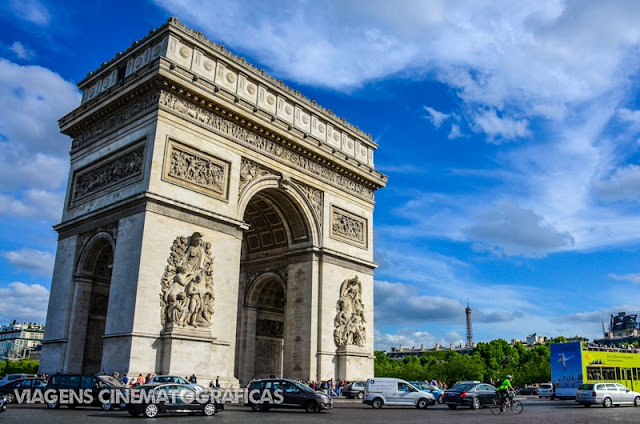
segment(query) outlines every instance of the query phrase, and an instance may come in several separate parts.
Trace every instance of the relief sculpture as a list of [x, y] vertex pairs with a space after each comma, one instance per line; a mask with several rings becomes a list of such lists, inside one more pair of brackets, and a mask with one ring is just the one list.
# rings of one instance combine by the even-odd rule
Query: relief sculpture
[[345, 280], [341, 285], [340, 294], [336, 309], [337, 312], [335, 320], [334, 341], [337, 346], [354, 345], [361, 347], [365, 346], [366, 340], [364, 309], [361, 297], [362, 293], [362, 286], [357, 276], [352, 279]]
[[164, 326], [172, 325], [182, 327], [210, 327], [213, 313], [214, 296], [212, 272], [213, 260], [211, 253], [211, 243], [202, 240], [202, 234], [195, 232], [191, 237], [179, 236], [174, 241], [165, 271], [162, 277], [160, 298], [161, 308], [161, 321]]

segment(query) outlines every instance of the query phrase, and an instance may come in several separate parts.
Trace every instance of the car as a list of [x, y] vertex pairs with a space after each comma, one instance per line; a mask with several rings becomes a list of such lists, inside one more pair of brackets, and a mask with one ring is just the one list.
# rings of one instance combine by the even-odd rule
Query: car
[[195, 383], [192, 383], [183, 378], [178, 376], [166, 375], [159, 375], [151, 377], [147, 384], [159, 384], [170, 383], [185, 384], [191, 386], [194, 390], [199, 391], [204, 391], [205, 389], [204, 387], [199, 385]]
[[220, 411], [224, 410], [224, 404], [218, 401], [210, 391], [198, 391], [193, 388], [191, 384], [169, 383], [163, 384], [147, 384], [139, 386], [131, 390], [130, 399], [125, 408], [130, 415], [134, 417], [141, 415], [148, 418], [152, 418], [161, 413], [167, 413], [171, 414], [178, 413], [192, 413], [200, 412], [207, 416], [211, 416]]
[[[101, 408], [106, 411], [113, 409], [116, 406], [124, 407], [124, 404], [115, 405], [110, 402], [102, 402], [100, 393], [103, 391], [119, 391], [123, 393], [126, 391], [126, 387], [114, 378], [106, 375], [97, 376], [86, 374], [58, 373], [50, 376], [44, 391], [53, 391], [53, 394], [48, 397], [51, 402], [47, 401], [47, 407], [51, 409], [58, 409], [63, 403], [69, 408], [74, 408], [79, 405], [86, 406], [96, 406]], [[106, 396], [110, 400], [111, 396]]]
[[381, 408], [386, 405], [391, 406], [413, 406], [419, 409], [425, 409], [436, 402], [435, 397], [432, 393], [421, 391], [406, 381], [398, 378], [375, 378], [367, 380], [363, 403], [371, 406], [376, 409]]
[[47, 381], [43, 379], [39, 378], [24, 378], [20, 379], [14, 380], [0, 387], [0, 393], [5, 396], [6, 403], [13, 403], [16, 399], [16, 395], [19, 396], [23, 391], [28, 390], [30, 391], [35, 390], [42, 390], [46, 387]]
[[416, 381], [410, 381], [408, 382], [421, 391], [424, 391], [433, 394], [435, 398], [437, 403], [443, 403], [443, 398], [444, 390], [437, 387], [431, 384], [426, 382]]
[[538, 393], [538, 388], [536, 387], [526, 387], [517, 391], [517, 394], [520, 395], [537, 395]]
[[5, 399], [4, 395], [0, 394], [0, 413], [2, 413], [6, 411], [7, 407], [7, 403]]
[[37, 377], [36, 375], [21, 373], [16, 373], [12, 374], [8, 374], [6, 375], [1, 379], [0, 380], [0, 386], [2, 386], [12, 381], [17, 379], [28, 378], [33, 378]]
[[366, 382], [362, 381], [357, 381], [348, 384], [344, 386], [341, 390], [341, 394], [350, 399], [356, 398], [363, 399], [364, 397], [365, 386]]
[[538, 394], [539, 398], [545, 398], [545, 397], [553, 400], [555, 397], [555, 393], [554, 388], [552, 383], [543, 383], [539, 385], [538, 390]]
[[612, 406], [629, 405], [640, 407], [640, 393], [632, 391], [625, 386], [619, 383], [587, 383], [581, 385], [576, 392], [576, 402], [586, 407], [598, 404], [608, 408]]
[[484, 406], [489, 406], [494, 400], [499, 398], [497, 390], [493, 385], [486, 383], [463, 383], [454, 386], [444, 392], [444, 403], [447, 404], [450, 409], [455, 409], [459, 406], [468, 406], [474, 409], [479, 409]]
[[254, 412], [261, 411], [267, 411], [273, 408], [301, 408], [310, 413], [333, 409], [333, 399], [328, 395], [314, 390], [308, 386], [294, 380], [290, 379], [267, 378], [254, 380], [247, 386], [249, 398], [245, 400], [245, 405], [250, 406]]

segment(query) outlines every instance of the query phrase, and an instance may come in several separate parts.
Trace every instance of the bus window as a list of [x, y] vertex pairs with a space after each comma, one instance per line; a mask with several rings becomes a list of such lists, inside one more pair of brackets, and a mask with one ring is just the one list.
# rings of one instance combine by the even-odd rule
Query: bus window
[[602, 370], [602, 379], [605, 380], [615, 380], [615, 373], [614, 368], [610, 367], [603, 367]]
[[598, 367], [587, 367], [587, 380], [601, 380], [601, 375], [600, 368]]

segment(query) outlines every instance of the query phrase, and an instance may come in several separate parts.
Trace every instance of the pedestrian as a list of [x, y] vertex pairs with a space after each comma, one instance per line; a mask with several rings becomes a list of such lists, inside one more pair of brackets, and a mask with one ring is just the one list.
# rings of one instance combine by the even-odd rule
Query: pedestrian
[[136, 381], [137, 385], [143, 385], [144, 383], [144, 378], [142, 374], [140, 372], [139, 376], [138, 376]]
[[219, 377], [220, 376], [217, 376], [215, 382], [215, 386], [216, 388], [220, 388]]
[[123, 384], [126, 386], [128, 385], [129, 381], [129, 379], [126, 373], [124, 373], [122, 379]]

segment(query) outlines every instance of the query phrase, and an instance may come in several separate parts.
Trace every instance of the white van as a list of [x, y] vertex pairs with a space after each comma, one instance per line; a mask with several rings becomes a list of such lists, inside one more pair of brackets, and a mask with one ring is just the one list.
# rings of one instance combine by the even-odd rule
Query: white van
[[394, 378], [375, 378], [367, 380], [365, 391], [364, 403], [370, 405], [374, 408], [380, 408], [384, 405], [412, 406], [423, 409], [436, 403], [435, 397], [430, 393], [421, 391], [416, 388], [405, 380]]

